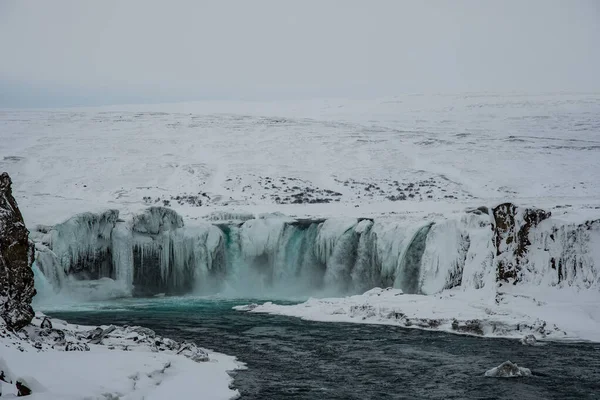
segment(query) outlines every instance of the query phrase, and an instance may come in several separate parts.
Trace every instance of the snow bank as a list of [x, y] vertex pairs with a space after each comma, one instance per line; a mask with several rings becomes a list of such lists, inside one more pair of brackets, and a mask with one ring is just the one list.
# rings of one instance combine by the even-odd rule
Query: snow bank
[[48, 319], [44, 323], [45, 329], [41, 327], [44, 316], [38, 313], [32, 324], [19, 333], [3, 330], [0, 339], [0, 370], [4, 371], [6, 381], [2, 383], [2, 395], [16, 394], [16, 381], [23, 382], [33, 392], [29, 398], [45, 400], [66, 399], [101, 399], [112, 398], [135, 399], [193, 398], [214, 399], [229, 399], [237, 397], [240, 393], [229, 388], [232, 379], [227, 372], [244, 367], [235, 358], [199, 348], [192, 344], [180, 343], [158, 336], [148, 328], [107, 326], [99, 328], [71, 325], [59, 320], [50, 320], [52, 327], [48, 327]]
[[501, 294], [498, 299], [481, 290], [464, 291], [455, 289], [447, 290], [435, 295], [417, 295], [405, 294], [400, 290], [375, 288], [363, 294], [339, 298], [310, 299], [304, 303], [293, 305], [279, 305], [268, 302], [261, 305], [238, 306], [233, 308], [239, 311], [285, 315], [314, 321], [364, 323], [390, 325], [430, 330], [439, 330], [453, 333], [492, 337], [521, 338], [525, 335], [534, 335], [537, 339], [558, 340], [581, 340], [600, 341], [600, 312], [597, 308], [600, 294], [590, 292], [580, 296], [568, 289], [550, 289], [530, 295], [526, 289], [520, 294]]

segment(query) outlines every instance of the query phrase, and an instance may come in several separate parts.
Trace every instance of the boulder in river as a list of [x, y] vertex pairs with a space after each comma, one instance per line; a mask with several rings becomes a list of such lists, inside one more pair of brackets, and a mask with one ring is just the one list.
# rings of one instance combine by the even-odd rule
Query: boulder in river
[[519, 377], [524, 377], [531, 376], [531, 371], [527, 368], [520, 367], [515, 363], [510, 362], [512, 361], [506, 361], [500, 365], [485, 372], [486, 377], [508, 378]]
[[535, 336], [532, 334], [530, 334], [525, 336], [520, 340], [521, 344], [526, 345], [532, 346], [536, 344], [537, 341]]

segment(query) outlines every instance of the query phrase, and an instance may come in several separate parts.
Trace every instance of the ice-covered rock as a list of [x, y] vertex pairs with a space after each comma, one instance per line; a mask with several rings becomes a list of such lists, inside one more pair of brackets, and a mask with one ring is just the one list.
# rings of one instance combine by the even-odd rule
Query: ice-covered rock
[[31, 305], [32, 299], [36, 292], [34, 288], [34, 276], [31, 268], [34, 258], [34, 244], [27, 239], [29, 233], [25, 226], [23, 219], [12, 193], [11, 187], [12, 183], [11, 179], [7, 173], [1, 173], [0, 178], [0, 317], [3, 318], [9, 328], [17, 330], [25, 326], [32, 320], [34, 313]]
[[104, 338], [116, 329], [117, 328], [113, 325], [112, 325], [107, 328], [103, 329], [99, 327], [94, 330], [88, 335], [89, 341], [89, 343], [94, 344], [100, 344]]
[[532, 375], [530, 369], [518, 366], [517, 364], [510, 361], [506, 361], [497, 367], [495, 367], [485, 372], [486, 377], [506, 378], [521, 377], [526, 377]]
[[182, 217], [172, 209], [164, 207], [150, 207], [143, 212], [143, 213], [135, 215], [133, 218], [133, 222], [132, 227], [134, 232], [152, 234], [158, 234], [161, 232], [183, 227], [184, 223]]
[[529, 236], [530, 230], [538, 225], [543, 221], [551, 217], [551, 213], [537, 208], [520, 208], [511, 203], [505, 203], [499, 205], [493, 209], [494, 223], [494, 243], [496, 248], [497, 262], [496, 266], [497, 272], [497, 280], [500, 282], [518, 282], [521, 278], [520, 272], [522, 265], [522, 260], [525, 256], [531, 243]]
[[249, 212], [229, 211], [214, 211], [207, 216], [206, 219], [212, 221], [245, 221], [250, 220], [255, 218], [254, 214]]
[[90, 351], [90, 350], [89, 346], [85, 343], [84, 343], [67, 342], [65, 346], [65, 351]]
[[534, 346], [537, 342], [535, 335], [531, 334], [525, 336], [519, 341], [524, 345]]
[[256, 303], [251, 303], [251, 304], [235, 306], [234, 305], [233, 309], [239, 311], [251, 311], [258, 307], [259, 305]]
[[176, 353], [183, 355], [192, 360], [196, 362], [204, 362], [209, 361], [209, 357], [207, 352], [192, 343], [184, 343], [181, 347]]

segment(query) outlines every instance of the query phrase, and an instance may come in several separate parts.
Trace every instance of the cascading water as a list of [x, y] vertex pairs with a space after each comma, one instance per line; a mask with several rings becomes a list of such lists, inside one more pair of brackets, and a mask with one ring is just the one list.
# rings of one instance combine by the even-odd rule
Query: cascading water
[[410, 294], [416, 294], [420, 293], [420, 273], [421, 261], [426, 245], [426, 238], [434, 223], [429, 223], [418, 229], [405, 251], [398, 268], [398, 272], [394, 286], [403, 290], [403, 292]]
[[[240, 221], [226, 221], [220, 218], [184, 227], [181, 217], [169, 209], [154, 207], [128, 221], [120, 221], [115, 210], [100, 215], [82, 214], [62, 224], [32, 232], [32, 238], [36, 243], [36, 266], [57, 293], [84, 295], [92, 290], [96, 299], [103, 290], [119, 296], [149, 296], [159, 294], [223, 294], [231, 296], [263, 297], [267, 296], [290, 297], [361, 293], [374, 287], [398, 287], [406, 293], [431, 294], [453, 287], [470, 288], [495, 287], [495, 252], [493, 238], [493, 221], [488, 214], [465, 213], [457, 218], [439, 218], [435, 221], [419, 219], [371, 219], [339, 218], [323, 220], [300, 220], [278, 215], [272, 215]], [[532, 282], [539, 275], [552, 273], [552, 258], [572, 269], [574, 277], [585, 276], [581, 284], [588, 288], [600, 281], [592, 245], [600, 240], [600, 223], [593, 225], [564, 226], [556, 236], [554, 228], [532, 231], [531, 238], [538, 243], [529, 250], [542, 262], [524, 264], [521, 274], [531, 271], [534, 275], [522, 277]], [[550, 242], [564, 237], [565, 244]], [[558, 276], [549, 282], [561, 282]]]
[[36, 263], [34, 262], [31, 267], [33, 271], [34, 275], [34, 285], [37, 293], [33, 300], [35, 301], [39, 298], [47, 298], [53, 296], [55, 292], [54, 288], [44, 274], [38, 267]]

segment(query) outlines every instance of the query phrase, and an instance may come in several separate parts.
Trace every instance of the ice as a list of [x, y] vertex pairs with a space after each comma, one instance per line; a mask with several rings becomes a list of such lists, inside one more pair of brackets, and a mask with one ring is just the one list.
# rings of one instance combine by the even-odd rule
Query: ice
[[[581, 222], [551, 218], [528, 230], [527, 252], [513, 260], [512, 249], [506, 248], [497, 256], [493, 236], [493, 219], [490, 214], [471, 210], [445, 215], [430, 215], [423, 219], [409, 215], [390, 216], [365, 219], [350, 218], [298, 219], [279, 214], [265, 215], [244, 221], [192, 221], [184, 227], [182, 218], [174, 212], [156, 207], [110, 225], [111, 229], [98, 234], [97, 222], [104, 214], [81, 214], [63, 224], [43, 229], [50, 233], [34, 232], [32, 237], [43, 242], [49, 234], [53, 239], [50, 249], [38, 241], [37, 265], [57, 292], [80, 281], [109, 278], [116, 282], [110, 293], [121, 296], [127, 294], [211, 294], [224, 290], [232, 296], [292, 293], [296, 295], [339, 295], [360, 293], [377, 286], [393, 286], [406, 292], [432, 295], [454, 287], [463, 290], [483, 290], [491, 299], [497, 296], [496, 270], [500, 258], [519, 263], [518, 279], [521, 284], [548, 287], [598, 288], [597, 251], [600, 235], [600, 222], [585, 219]], [[92, 235], [77, 242], [62, 231], [73, 232], [72, 225], [92, 227], [80, 234]], [[53, 253], [55, 249], [70, 256], [60, 258]], [[82, 294], [81, 285], [67, 290]], [[511, 235], [516, 235], [520, 225], [516, 225]], [[515, 224], [520, 224], [520, 214], [515, 217]]]
[[111, 234], [120, 213], [116, 210], [109, 210], [100, 214], [88, 212], [77, 215], [64, 222], [53, 227], [50, 233], [50, 243], [53, 251], [67, 273], [76, 273], [83, 272], [94, 277], [112, 276], [112, 262], [109, 249], [111, 245]]
[[445, 290], [462, 285], [462, 274], [465, 267], [467, 252], [470, 247], [470, 242], [468, 230], [463, 228], [460, 220], [450, 220], [434, 224], [430, 228], [427, 234], [420, 261], [419, 282], [420, 283], [419, 292], [425, 294], [434, 294]]
[[434, 223], [428, 223], [418, 229], [403, 253], [400, 259], [394, 286], [400, 288], [407, 293], [421, 293], [421, 281], [420, 277], [422, 256], [425, 251], [427, 237]]
[[133, 237], [130, 225], [123, 222], [117, 222], [111, 233], [113, 267], [115, 271], [115, 279], [120, 282], [127, 291], [131, 294], [133, 287], [134, 268], [133, 253]]

